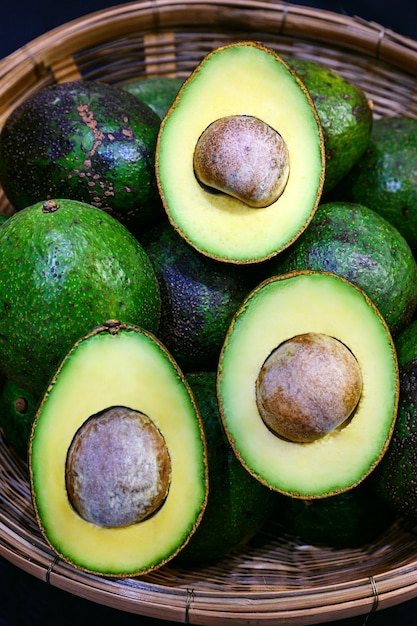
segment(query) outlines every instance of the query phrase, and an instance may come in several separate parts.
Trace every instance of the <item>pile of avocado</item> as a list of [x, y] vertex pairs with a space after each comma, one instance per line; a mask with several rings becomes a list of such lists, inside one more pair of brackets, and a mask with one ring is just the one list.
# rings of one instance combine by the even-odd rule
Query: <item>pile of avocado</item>
[[200, 567], [241, 550], [273, 518], [276, 532], [291, 532], [305, 542], [347, 549], [373, 540], [398, 517], [417, 521], [417, 501], [414, 494], [417, 352], [417, 219], [415, 214], [417, 123], [410, 118], [375, 118], [371, 103], [359, 86], [313, 61], [283, 56], [259, 43], [244, 41], [216, 48], [185, 78], [141, 78], [120, 87], [88, 80], [46, 86], [15, 107], [0, 132], [0, 183], [14, 211], [0, 226], [0, 371], [4, 381], [0, 398], [0, 424], [7, 444], [27, 465], [35, 514], [44, 538], [59, 557], [81, 570], [108, 576], [140, 576], [171, 561], [181, 567]]

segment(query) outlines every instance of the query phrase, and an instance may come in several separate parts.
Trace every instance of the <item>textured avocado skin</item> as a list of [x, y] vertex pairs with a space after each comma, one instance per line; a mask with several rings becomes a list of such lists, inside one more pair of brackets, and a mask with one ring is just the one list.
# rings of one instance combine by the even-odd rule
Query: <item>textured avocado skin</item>
[[323, 194], [327, 193], [342, 179], [358, 160], [364, 152], [369, 142], [373, 121], [372, 110], [366, 95], [359, 85], [353, 83], [334, 71], [313, 61], [294, 57], [290, 57], [285, 59], [297, 74], [308, 90], [316, 108], [323, 132], [325, 148], [326, 166]]
[[339, 198], [364, 204], [378, 212], [397, 228], [403, 235], [415, 254], [417, 250], [417, 119], [400, 116], [398, 117], [383, 117], [375, 120], [368, 147], [362, 157], [332, 193], [335, 199]]
[[107, 84], [93, 81], [74, 81], [45, 87], [28, 98], [13, 111], [6, 121], [0, 136], [0, 181], [7, 197], [16, 210], [50, 198], [70, 198], [86, 202], [109, 212], [133, 229], [149, 222], [159, 206], [154, 172], [156, 143], [160, 120], [155, 112], [133, 95]]
[[32, 426], [39, 403], [39, 397], [23, 389], [10, 380], [6, 380], [3, 387], [0, 397], [0, 427], [2, 428], [6, 442], [17, 454], [22, 460], [27, 461], [29, 442]]
[[202, 564], [222, 558], [254, 536], [260, 529], [271, 513], [276, 501], [276, 494], [255, 479], [241, 464], [235, 455], [224, 433], [216, 399], [216, 372], [194, 372], [187, 375], [187, 380], [193, 393], [201, 415], [207, 443], [209, 484], [209, 493], [206, 509], [199, 526], [177, 558], [178, 562], [189, 564]]
[[235, 312], [251, 286], [251, 273], [248, 268], [222, 263], [204, 256], [193, 248], [177, 234], [168, 221], [164, 221], [149, 232], [142, 242], [145, 250], [153, 264], [159, 281], [162, 305], [158, 336], [185, 371], [215, 368], [226, 331]]
[[160, 118], [162, 120], [173, 102], [183, 82], [183, 79], [174, 77], [155, 76], [136, 80], [123, 86], [122, 89], [131, 93], [140, 99], [153, 109]]
[[341, 276], [360, 287], [373, 301], [386, 321], [393, 335], [398, 334], [410, 323], [417, 305], [417, 264], [408, 244], [398, 230], [372, 209], [356, 203], [340, 202], [327, 202], [319, 206], [308, 228], [289, 249], [270, 262], [267, 275], [281, 274], [290, 271], [304, 269], [329, 271]]
[[140, 244], [124, 226], [102, 210], [76, 201], [62, 199], [55, 202], [56, 210], [44, 210], [44, 203], [38, 203], [17, 213], [6, 221], [0, 229], [0, 367], [5, 376], [34, 394], [42, 394], [58, 364], [75, 342], [92, 328], [111, 318], [142, 326], [151, 331], [157, 330], [160, 314], [160, 299], [158, 282], [151, 262]]

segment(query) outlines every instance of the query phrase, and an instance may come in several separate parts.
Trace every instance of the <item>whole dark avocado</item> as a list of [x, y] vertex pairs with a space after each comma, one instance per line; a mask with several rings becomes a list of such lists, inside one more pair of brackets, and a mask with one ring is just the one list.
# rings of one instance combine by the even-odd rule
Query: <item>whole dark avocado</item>
[[133, 94], [144, 102], [157, 113], [161, 121], [172, 104], [180, 88], [183, 83], [183, 79], [178, 77], [153, 76], [137, 79], [122, 86], [122, 89]]
[[227, 440], [223, 429], [216, 398], [216, 372], [192, 372], [186, 377], [192, 391], [201, 415], [207, 444], [209, 485], [207, 505], [201, 523], [187, 544], [176, 558], [177, 562], [185, 564], [201, 565], [221, 559], [247, 542], [259, 531], [275, 507], [278, 496], [272, 491], [253, 477], [241, 464]]
[[407, 242], [398, 230], [378, 213], [361, 204], [337, 201], [320, 204], [308, 228], [288, 250], [268, 263], [268, 276], [301, 269], [322, 270], [338, 274], [361, 288], [373, 301], [380, 311], [388, 325], [392, 334], [396, 335], [411, 322], [417, 305], [417, 263]]
[[332, 192], [332, 199], [341, 199], [361, 203], [373, 209], [384, 217], [399, 230], [408, 242], [415, 255], [417, 251], [417, 119], [404, 116], [392, 117], [386, 116], [375, 120], [368, 147], [360, 159], [348, 174]]
[[416, 489], [417, 471], [417, 321], [413, 321], [397, 338], [396, 345], [399, 363], [400, 383], [400, 391], [397, 417], [392, 437], [387, 451], [371, 477], [373, 487], [378, 495], [388, 505], [400, 516], [415, 523], [417, 519], [417, 493]]
[[16, 453], [22, 460], [27, 461], [27, 457], [32, 426], [39, 404], [40, 398], [17, 385], [12, 381], [7, 379], [4, 384], [0, 397], [0, 427], [2, 428], [6, 442]]
[[109, 84], [92, 81], [72, 81], [44, 87], [30, 96], [15, 109], [6, 120], [0, 136], [0, 182], [8, 199], [17, 211], [37, 202], [53, 198], [70, 198], [85, 202], [109, 212], [131, 229], [142, 227], [155, 219], [155, 213], [162, 212], [155, 183], [154, 166], [156, 143], [160, 120], [155, 112], [133, 95]]
[[337, 72], [314, 61], [295, 57], [290, 57], [285, 59], [308, 89], [317, 111], [324, 137], [326, 166], [323, 194], [328, 192], [344, 177], [363, 154], [369, 142], [373, 121], [372, 105], [361, 86], [347, 79]]
[[205, 256], [190, 246], [172, 227], [167, 220], [152, 228], [141, 241], [145, 250], [154, 266], [159, 283], [162, 303], [158, 336], [185, 371], [193, 371], [216, 366], [219, 353], [229, 324], [235, 312], [252, 285], [252, 277], [250, 268], [222, 263]]

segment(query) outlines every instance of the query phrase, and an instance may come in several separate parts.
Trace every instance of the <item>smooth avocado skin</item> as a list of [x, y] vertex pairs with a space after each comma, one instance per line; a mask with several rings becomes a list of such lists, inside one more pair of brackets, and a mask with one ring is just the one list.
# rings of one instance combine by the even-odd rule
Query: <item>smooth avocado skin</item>
[[[255, 263], [275, 255], [290, 244], [307, 226], [320, 199], [324, 178], [324, 146], [320, 124], [311, 98], [303, 84], [283, 60], [271, 50], [255, 42], [240, 42], [215, 49], [205, 57], [185, 81], [161, 124], [156, 151], [156, 175], [160, 196], [169, 220], [180, 235], [201, 253], [224, 262], [240, 264]], [[253, 208], [256, 201], [249, 192], [263, 188], [265, 179], [279, 171], [278, 181], [283, 183], [278, 194], [267, 198], [261, 208]], [[214, 128], [209, 141], [201, 141], [208, 130]], [[282, 148], [275, 151], [274, 138]]]
[[37, 202], [57, 197], [74, 199], [85, 202], [109, 212], [132, 230], [143, 228], [154, 221], [156, 211], [162, 212], [155, 183], [154, 164], [156, 143], [160, 120], [155, 112], [133, 95], [109, 84], [92, 81], [72, 81], [44, 87], [26, 99], [8, 116], [0, 135], [0, 181], [7, 198], [17, 211]]
[[332, 69], [325, 67], [314, 61], [295, 57], [285, 57], [289, 65], [304, 83], [310, 94], [317, 111], [324, 137], [326, 161], [323, 194], [329, 192], [345, 176], [364, 153], [369, 143], [373, 122], [372, 106], [365, 93], [359, 85], [348, 80]]
[[145, 250], [153, 264], [159, 283], [161, 298], [161, 317], [157, 335], [186, 372], [215, 368], [226, 331], [236, 310], [252, 286], [252, 275], [245, 267], [221, 263], [202, 254], [186, 243], [166, 220], [148, 232], [142, 242]]
[[257, 533], [268, 519], [276, 503], [276, 494], [258, 481], [244, 468], [234, 453], [224, 432], [218, 408], [216, 393], [216, 371], [190, 372], [186, 377], [190, 385], [201, 414], [207, 444], [209, 480], [209, 492], [207, 504], [201, 523], [185, 547], [178, 555], [175, 562], [181, 564], [200, 566], [223, 558], [233, 551], [239, 549]]
[[0, 396], [0, 426], [3, 431], [6, 443], [25, 463], [27, 459], [31, 429], [39, 404], [39, 397], [20, 387], [10, 380], [7, 379], [4, 383]]
[[404, 116], [392, 117], [384, 116], [374, 121], [369, 144], [364, 154], [348, 174], [332, 192], [333, 198], [361, 203], [373, 209], [395, 226], [408, 242], [415, 255], [417, 251], [417, 215], [416, 211], [417, 201], [417, 120]]
[[124, 226], [109, 214], [95, 207], [69, 199], [59, 199], [45, 203], [40, 202], [15, 214], [0, 228], [0, 295], [3, 313], [0, 317], [0, 369], [19, 386], [37, 395], [42, 394], [59, 363], [77, 339], [105, 320], [118, 317], [123, 321], [136, 324], [152, 331], [156, 330], [160, 319], [160, 297], [158, 281], [150, 260], [140, 244]]
[[400, 388], [398, 412], [394, 430], [389, 446], [380, 464], [372, 475], [372, 484], [375, 491], [382, 500], [398, 515], [413, 522], [417, 520], [417, 496], [415, 487], [417, 460], [417, 365], [417, 322], [413, 321], [396, 339], [396, 345], [399, 362]]
[[408, 326], [412, 319], [417, 305], [417, 264], [410, 247], [405, 239], [398, 230], [377, 212], [363, 205], [340, 201], [320, 204], [308, 228], [291, 247], [275, 258], [265, 267], [267, 276], [303, 269], [321, 270], [335, 273], [345, 278], [359, 287], [369, 296], [382, 314], [390, 329], [392, 335], [396, 335]]
[[[398, 401], [398, 368], [394, 343], [384, 319], [364, 292], [348, 281], [332, 273], [303, 270], [266, 279], [251, 292], [238, 310], [226, 335], [219, 361], [217, 377], [217, 394], [224, 428], [230, 442], [240, 460], [253, 475], [273, 489], [286, 495], [307, 499], [326, 497], [342, 493], [361, 483], [374, 469], [381, 460], [393, 431]], [[264, 421], [257, 395], [259, 377], [281, 345], [310, 333], [327, 336], [342, 344], [356, 360], [362, 379], [362, 390], [354, 412], [339, 425], [312, 441], [290, 440], [276, 434]], [[329, 399], [328, 368], [321, 370], [328, 356], [325, 352], [317, 370], [323, 372], [318, 376], [313, 373], [312, 388], [306, 386], [304, 370], [288, 377], [291, 389], [301, 389], [299, 400], [313, 398], [324, 403]], [[270, 383], [271, 395], [280, 391], [281, 385]], [[319, 382], [322, 396], [317, 395]]]
[[[43, 397], [33, 425], [29, 453], [30, 486], [37, 519], [45, 539], [59, 557], [81, 570], [112, 577], [121, 577], [142, 575], [163, 565], [178, 553], [198, 527], [206, 505], [208, 484], [206, 445], [200, 415], [192, 394], [183, 374], [165, 348], [152, 334], [137, 327], [110, 320], [83, 337], [73, 346], [53, 377], [51, 384]], [[85, 442], [78, 449], [87, 448], [85, 458], [95, 462], [74, 466], [82, 468], [80, 478], [90, 490], [82, 489], [83, 482], [72, 484], [73, 444], [88, 424], [114, 408], [140, 414], [148, 419], [148, 431], [144, 430], [142, 439], [132, 438], [124, 430], [108, 431], [108, 424], [101, 424], [102, 439], [88, 446]], [[149, 492], [160, 484], [152, 476], [166, 452], [169, 462], [167, 490], [160, 504], [139, 521], [117, 525], [106, 523], [106, 516], [119, 513], [119, 506], [113, 507], [113, 501], [121, 502], [120, 506], [136, 508], [136, 499], [146, 499]], [[99, 508], [100, 520], [90, 521], [84, 517], [84, 509], [76, 507], [70, 484], [84, 499], [86, 507], [94, 508], [97, 497], [102, 495]], [[153, 454], [147, 433], [157, 432], [164, 442], [157, 455]], [[107, 484], [115, 487], [107, 493]], [[133, 463], [125, 463], [126, 455]], [[105, 464], [105, 474], [99, 469]], [[143, 466], [140, 461], [149, 458]]]
[[136, 79], [122, 86], [122, 89], [131, 93], [147, 104], [159, 117], [161, 121], [172, 104], [184, 80], [178, 77], [158, 76], [140, 78]]

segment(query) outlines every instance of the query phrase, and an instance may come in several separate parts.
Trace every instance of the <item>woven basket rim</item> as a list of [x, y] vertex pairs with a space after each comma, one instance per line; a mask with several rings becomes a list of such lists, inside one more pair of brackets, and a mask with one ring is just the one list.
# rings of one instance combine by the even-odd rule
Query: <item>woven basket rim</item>
[[[147, 576], [138, 579], [112, 580], [78, 571], [56, 558], [41, 536], [33, 514], [26, 468], [8, 448], [0, 433], [0, 482], [2, 490], [2, 505], [0, 509], [0, 555], [32, 575], [69, 592], [108, 606], [147, 616], [179, 622], [209, 625], [218, 620], [244, 625], [315, 624], [351, 616], [368, 614], [374, 610], [391, 606], [417, 596], [417, 537], [414, 527], [404, 522], [395, 523], [377, 542], [356, 551], [322, 551], [287, 538], [277, 543], [272, 537], [275, 526], [260, 535], [264, 542], [260, 549], [250, 545], [247, 552], [236, 552], [224, 563], [190, 572], [166, 566]], [[191, 62], [224, 33], [227, 40], [252, 32], [284, 52], [295, 48], [307, 58], [320, 58], [326, 64], [359, 81], [372, 97], [377, 114], [406, 112], [417, 118], [417, 42], [375, 23], [321, 9], [270, 0], [185, 0], [181, 2], [166, 0], [138, 0], [95, 12], [71, 21], [40, 36], [0, 61], [0, 128], [10, 112], [26, 95], [49, 81], [68, 80], [80, 71], [80, 60], [91, 76], [96, 77], [96, 59], [114, 60], [113, 82], [128, 79], [120, 70], [126, 50], [131, 53], [131, 41], [147, 61], [146, 52], [149, 47], [156, 61], [151, 70], [164, 72], [171, 67], [179, 76], [189, 71]], [[193, 45], [183, 44], [191, 60], [180, 59], [177, 67], [173, 61], [188, 33]], [[0, 211], [9, 208], [0, 188]], [[329, 569], [329, 576], [323, 573], [323, 561]], [[202, 39], [194, 43], [194, 33]]]

